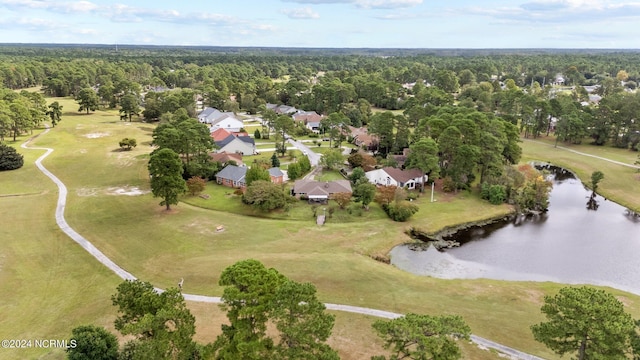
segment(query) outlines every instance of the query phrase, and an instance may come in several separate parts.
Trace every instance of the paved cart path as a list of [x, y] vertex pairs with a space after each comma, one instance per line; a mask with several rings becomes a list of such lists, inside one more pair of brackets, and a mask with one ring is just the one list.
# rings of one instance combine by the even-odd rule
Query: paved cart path
[[[52, 153], [55, 149], [39, 147], [31, 147], [27, 145], [35, 138], [51, 131], [48, 127], [44, 132], [28, 140], [20, 146], [23, 148], [34, 150], [43, 150], [46, 152], [35, 161], [37, 168], [53, 181], [57, 185], [59, 192], [55, 214], [56, 222], [60, 229], [79, 245], [105, 266], [111, 270], [124, 280], [136, 280], [135, 276], [122, 268], [109, 258], [84, 237], [73, 229], [67, 222], [64, 216], [68, 190], [62, 181], [42, 165], [42, 161]], [[392, 319], [404, 316], [400, 314], [382, 310], [346, 305], [326, 303], [325, 305], [328, 310], [340, 311], [368, 315], [381, 318]], [[544, 359], [525, 353], [519, 351], [477, 336], [473, 335], [471, 337], [473, 342], [483, 347], [494, 349], [514, 359], [525, 360], [544, 360]], [[209, 303], [221, 303], [221, 297], [208, 296], [193, 294], [183, 294], [185, 300], [189, 301]], [[156, 290], [163, 291], [161, 288]]]

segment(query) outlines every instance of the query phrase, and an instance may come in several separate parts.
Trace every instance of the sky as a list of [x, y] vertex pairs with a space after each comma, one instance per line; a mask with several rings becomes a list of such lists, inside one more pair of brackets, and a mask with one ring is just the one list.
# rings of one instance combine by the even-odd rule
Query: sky
[[66, 1], [36, 0], [0, 0], [0, 43], [44, 43], [229, 46], [363, 48], [567, 48], [640, 49], [640, 0], [338, 0], [122, 0], [118, 2], [98, 0]]

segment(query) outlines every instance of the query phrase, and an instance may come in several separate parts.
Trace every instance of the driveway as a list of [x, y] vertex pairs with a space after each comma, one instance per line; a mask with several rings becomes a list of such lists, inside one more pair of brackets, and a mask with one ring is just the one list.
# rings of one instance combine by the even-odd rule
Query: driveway
[[314, 152], [307, 146], [303, 143], [290, 138], [287, 141], [299, 150], [303, 152], [309, 159], [312, 166], [313, 167], [314, 167], [318, 166], [320, 161], [321, 155]]

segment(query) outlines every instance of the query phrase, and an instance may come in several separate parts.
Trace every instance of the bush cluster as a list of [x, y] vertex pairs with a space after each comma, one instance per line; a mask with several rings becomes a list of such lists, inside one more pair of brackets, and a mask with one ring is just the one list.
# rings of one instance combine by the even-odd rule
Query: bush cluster
[[0, 171], [20, 169], [24, 164], [24, 160], [22, 155], [17, 152], [14, 148], [4, 144], [0, 144]]

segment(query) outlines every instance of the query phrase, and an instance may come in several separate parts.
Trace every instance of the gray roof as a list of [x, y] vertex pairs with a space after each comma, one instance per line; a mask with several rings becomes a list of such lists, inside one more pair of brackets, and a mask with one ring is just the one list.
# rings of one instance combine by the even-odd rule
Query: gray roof
[[284, 176], [284, 174], [281, 170], [281, 169], [277, 167], [273, 167], [269, 169], [268, 168], [269, 175], [273, 177], [277, 177]]
[[220, 141], [215, 142], [218, 147], [221, 148], [225, 147], [227, 145], [235, 139], [235, 136], [233, 135], [228, 135], [227, 137]]
[[338, 180], [326, 182], [317, 181], [313, 180], [306, 180], [297, 180], [294, 184], [294, 194], [321, 195], [330, 195], [334, 193], [352, 193], [351, 183], [347, 180]]
[[248, 136], [237, 136], [238, 139], [246, 143], [253, 145], [255, 145], [255, 139]]
[[247, 169], [246, 167], [240, 167], [233, 165], [228, 165], [215, 175], [217, 177], [227, 179], [237, 182], [244, 182]]
[[199, 119], [200, 118], [206, 118], [210, 116], [216, 109], [210, 107], [207, 107], [202, 111], [198, 114]]

